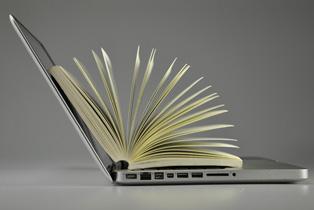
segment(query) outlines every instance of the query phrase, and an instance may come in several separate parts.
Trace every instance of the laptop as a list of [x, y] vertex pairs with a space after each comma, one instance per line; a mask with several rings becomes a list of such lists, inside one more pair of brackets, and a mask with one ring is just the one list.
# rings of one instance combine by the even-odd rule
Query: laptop
[[182, 184], [205, 183], [284, 183], [300, 181], [304, 180], [308, 178], [308, 169], [301, 167], [265, 158], [257, 157], [241, 157], [243, 161], [243, 168], [230, 168], [206, 166], [198, 167], [173, 167], [149, 169], [137, 170], [127, 170], [117, 167], [91, 134], [89, 130], [55, 80], [48, 74], [48, 69], [55, 65], [55, 63], [42, 43], [16, 18], [12, 14], [9, 17], [13, 27], [20, 38], [48, 84], [55, 95], [79, 134], [83, 142], [105, 176], [112, 182], [118, 184], [132, 185], [153, 184]]

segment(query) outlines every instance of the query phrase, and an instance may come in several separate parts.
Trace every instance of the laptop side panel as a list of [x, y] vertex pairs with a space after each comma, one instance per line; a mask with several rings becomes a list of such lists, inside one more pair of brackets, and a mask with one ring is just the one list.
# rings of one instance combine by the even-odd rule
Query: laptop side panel
[[171, 169], [163, 170], [150, 170], [130, 171], [132, 170], [117, 171], [117, 176], [116, 183], [124, 185], [166, 184], [180, 184], [213, 183], [286, 183], [300, 181], [304, 180], [308, 178], [308, 169], [283, 163], [268, 159], [253, 157], [255, 158], [243, 158], [244, 163], [244, 167], [239, 169], [235, 168], [215, 169], [195, 169], [169, 170]]

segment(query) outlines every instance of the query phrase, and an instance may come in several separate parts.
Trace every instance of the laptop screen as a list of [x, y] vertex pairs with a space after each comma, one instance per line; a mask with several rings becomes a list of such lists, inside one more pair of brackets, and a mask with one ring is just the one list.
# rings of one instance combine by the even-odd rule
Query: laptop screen
[[97, 161], [101, 161], [101, 165], [107, 168], [112, 164], [112, 161], [107, 155], [104, 151], [101, 146], [96, 139], [94, 139], [89, 130], [74, 108], [70, 102], [67, 97], [57, 83], [50, 75], [48, 71], [52, 66], [56, 66], [54, 62], [47, 51], [42, 43], [21, 23], [17, 19], [12, 16], [10, 16], [12, 24], [17, 30], [18, 34], [26, 46], [26, 47], [30, 52], [31, 55], [39, 65], [40, 69], [45, 76], [48, 82], [53, 89], [60, 102], [63, 104], [66, 111], [71, 117], [70, 117], [74, 123], [76, 127], [82, 135], [84, 139], [88, 141], [89, 146], [94, 150], [97, 155], [96, 157]]
[[19, 29], [21, 33], [24, 37], [25, 41], [27, 41], [29, 46], [36, 57], [37, 60], [40, 64], [46, 71], [50, 68], [55, 65], [55, 64], [52, 59], [43, 45], [27, 28], [16, 19], [15, 20], [18, 24]]

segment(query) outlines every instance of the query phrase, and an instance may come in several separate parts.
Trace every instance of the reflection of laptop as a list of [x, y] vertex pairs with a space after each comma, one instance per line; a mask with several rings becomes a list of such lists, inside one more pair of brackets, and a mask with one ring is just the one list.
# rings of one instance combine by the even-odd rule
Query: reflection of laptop
[[243, 158], [243, 168], [227, 168], [191, 167], [187, 168], [177, 167], [173, 167], [158, 169], [132, 170], [120, 170], [113, 167], [113, 161], [106, 155], [104, 151], [98, 143], [92, 136], [84, 123], [80, 118], [67, 98], [61, 89], [49, 74], [47, 70], [55, 64], [43, 45], [34, 35], [14, 17], [10, 14], [10, 20], [14, 28], [49, 85], [77, 130], [86, 146], [95, 160], [99, 167], [109, 179], [113, 182], [121, 184], [153, 184], [176, 183], [247, 183], [252, 182], [258, 183], [273, 182], [290, 182], [303, 180], [308, 177], [308, 169], [287, 164], [268, 159], [251, 157], [252, 158]]

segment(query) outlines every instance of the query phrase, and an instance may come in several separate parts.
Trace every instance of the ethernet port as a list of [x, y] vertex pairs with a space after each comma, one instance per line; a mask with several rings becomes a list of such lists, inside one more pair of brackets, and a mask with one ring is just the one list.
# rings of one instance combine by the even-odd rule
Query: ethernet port
[[140, 180], [151, 180], [151, 173], [149, 172], [141, 172], [140, 175]]

